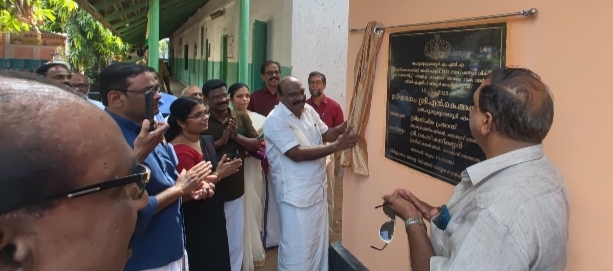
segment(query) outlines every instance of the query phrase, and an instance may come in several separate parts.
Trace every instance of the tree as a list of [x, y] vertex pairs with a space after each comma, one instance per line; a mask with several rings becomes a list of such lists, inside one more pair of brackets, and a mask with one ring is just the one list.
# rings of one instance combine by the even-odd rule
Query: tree
[[159, 53], [159, 56], [163, 57], [161, 58], [166, 58], [166, 54], [168, 50], [168, 41], [167, 39], [163, 39], [159, 41], [158, 49]]
[[69, 60], [71, 64], [82, 68], [86, 68], [100, 65], [104, 68], [112, 56], [125, 54], [131, 48], [120, 37], [114, 36], [112, 32], [106, 28], [83, 9], [79, 9], [69, 14], [66, 20], [60, 23], [63, 30], [67, 33], [68, 39], [67, 41], [70, 53]]
[[82, 71], [86, 71], [90, 78], [95, 78], [100, 67], [105, 67], [113, 55], [124, 55], [131, 47], [105, 27], [86, 11], [80, 8], [74, 0], [0, 0], [0, 25], [3, 31], [16, 32], [27, 31], [32, 28], [39, 34], [41, 30], [46, 31], [66, 33], [69, 52], [63, 59]]
[[73, 0], [0, 0], [0, 24], [2, 32], [14, 32], [29, 31], [32, 27], [36, 33], [40, 35], [40, 26], [50, 21], [53, 22], [56, 18], [54, 9], [48, 8], [49, 4], [67, 10], [74, 10], [77, 6]]

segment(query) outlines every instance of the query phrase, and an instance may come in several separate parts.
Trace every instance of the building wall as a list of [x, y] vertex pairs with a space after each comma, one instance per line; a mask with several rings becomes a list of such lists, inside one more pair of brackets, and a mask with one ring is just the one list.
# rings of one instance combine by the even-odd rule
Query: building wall
[[[365, 27], [368, 21], [376, 21], [384, 25], [398, 25], [513, 12], [534, 7], [540, 11], [536, 19], [508, 19], [507, 52], [507, 64], [527, 67], [538, 73], [549, 86], [555, 97], [555, 118], [553, 126], [544, 143], [546, 154], [564, 174], [567, 184], [571, 206], [570, 239], [568, 246], [568, 264], [566, 270], [610, 270], [613, 265], [613, 236], [606, 225], [613, 221], [613, 213], [606, 208], [613, 186], [609, 170], [613, 148], [610, 123], [613, 109], [608, 103], [613, 97], [608, 80], [611, 70], [613, 40], [601, 34], [602, 25], [613, 25], [611, 14], [613, 2], [600, 0], [590, 2], [566, 1], [563, 5], [554, 0], [530, 1], [526, 0], [508, 1], [464, 0], [458, 1], [352, 0], [350, 4], [349, 27]], [[399, 187], [409, 188], [422, 199], [434, 205], [446, 204], [452, 192], [452, 186], [406, 167], [384, 157], [385, 138], [388, 49], [388, 36], [391, 32], [434, 28], [432, 26], [407, 29], [387, 29], [377, 60], [377, 69], [369, 121], [364, 135], [368, 143], [370, 177], [359, 177], [345, 169], [343, 198], [343, 244], [371, 270], [406, 270], [410, 269], [406, 235], [399, 220], [394, 239], [383, 252], [375, 251], [369, 245], [382, 246], [377, 232], [387, 217], [379, 210], [372, 207], [382, 203], [381, 195]], [[349, 33], [347, 89], [353, 88], [354, 63], [363, 38], [363, 33]], [[436, 25], [437, 28], [458, 25]], [[347, 103], [352, 98], [348, 92]]]
[[8, 69], [32, 72], [45, 63], [52, 60], [53, 56], [52, 54], [56, 52], [56, 47], [54, 46], [31, 45], [13, 44], [10, 43], [10, 34], [0, 32], [0, 70], [4, 69]]
[[347, 67], [347, 41], [348, 37], [347, 26], [349, 14], [349, 0], [293, 0], [292, 33], [291, 61], [292, 65], [292, 74], [300, 79], [306, 87], [309, 72], [318, 71], [326, 74], [327, 84], [325, 92], [327, 96], [338, 102], [345, 111], [345, 102]]
[[[346, 52], [348, 35], [347, 30], [349, 0], [326, 1], [322, 0], [260, 0], [250, 2], [249, 61], [249, 84], [252, 79], [252, 69], [256, 69], [257, 80], [259, 80], [258, 66], [254, 68], [252, 64], [253, 50], [252, 46], [253, 36], [253, 26], [256, 20], [267, 23], [267, 41], [266, 58], [281, 62], [282, 76], [293, 75], [301, 79], [306, 87], [308, 74], [317, 70], [327, 75], [327, 95], [337, 101], [343, 101], [345, 96], [347, 56]], [[179, 29], [173, 34], [171, 43], [175, 53], [173, 59], [175, 76], [185, 83], [201, 85], [207, 79], [220, 77], [221, 69], [221, 37], [226, 34], [234, 36], [234, 57], [228, 60], [228, 84], [237, 82], [238, 68], [239, 1], [211, 0]], [[205, 35], [211, 45], [208, 74], [204, 74], [204, 60], [199, 48], [197, 57], [193, 55], [194, 43], [200, 48], [200, 27], [205, 27]], [[190, 71], [184, 70], [182, 46], [187, 42], [190, 46]], [[211, 21], [208, 14], [225, 7], [226, 12], [224, 16]], [[341, 102], [343, 109], [345, 105]]]
[[[186, 84], [196, 84], [200, 86], [207, 80], [220, 77], [222, 65], [222, 35], [234, 36], [234, 43], [233, 58], [228, 58], [227, 73], [227, 84], [238, 82], [238, 67], [239, 1], [211, 0], [172, 35], [171, 42], [174, 52], [172, 69], [175, 76]], [[275, 0], [267, 1], [252, 1], [250, 5], [250, 24], [252, 28], [255, 20], [267, 22], [267, 47], [266, 58], [280, 61], [283, 74], [290, 74], [290, 56], [291, 28], [287, 22], [291, 22], [291, 1]], [[210, 54], [208, 66], [208, 72], [204, 73], [205, 67], [204, 56], [200, 54], [200, 27], [205, 27], [205, 38], [210, 44]], [[189, 54], [190, 69], [185, 71], [183, 60], [183, 47], [185, 43], [190, 44]], [[210, 19], [209, 14], [224, 7], [226, 14], [214, 20]], [[198, 56], [193, 55], [194, 43], [198, 46]], [[250, 61], [249, 70], [250, 77], [248, 85], [251, 81], [251, 72], [253, 68]], [[249, 47], [251, 47], [252, 29], [249, 29], [250, 36]], [[251, 60], [251, 48], [249, 58]]]

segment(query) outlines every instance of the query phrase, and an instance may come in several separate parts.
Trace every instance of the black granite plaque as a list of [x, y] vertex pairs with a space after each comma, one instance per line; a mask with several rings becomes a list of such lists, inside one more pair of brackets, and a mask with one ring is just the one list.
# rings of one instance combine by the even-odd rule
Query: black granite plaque
[[485, 155], [472, 137], [469, 126], [469, 114], [473, 104], [473, 95], [483, 79], [490, 71], [505, 66], [506, 42], [506, 23], [409, 32], [390, 34], [386, 146], [385, 157], [454, 185], [461, 181], [461, 172], [470, 166], [485, 159]]

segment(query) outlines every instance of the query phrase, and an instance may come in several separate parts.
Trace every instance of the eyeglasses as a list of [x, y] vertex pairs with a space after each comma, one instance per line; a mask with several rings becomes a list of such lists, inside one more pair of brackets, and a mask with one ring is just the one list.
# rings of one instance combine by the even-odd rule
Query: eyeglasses
[[77, 88], [81, 90], [88, 90], [86, 89], [90, 86], [87, 84], [79, 84], [75, 85], [71, 85], [72, 87], [76, 89]]
[[376, 206], [375, 209], [382, 208], [384, 212], [391, 220], [382, 224], [379, 231], [379, 236], [381, 240], [386, 243], [380, 248], [371, 245], [370, 247], [380, 251], [384, 250], [387, 246], [392, 240], [395, 229], [395, 220], [396, 216], [394, 212], [391, 210], [386, 202], [384, 204]]
[[162, 87], [163, 86], [159, 84], [157, 85], [152, 87], [148, 89], [139, 91], [123, 89], [115, 89], [115, 90], [124, 92], [137, 93], [143, 94], [150, 90], [154, 92], [155, 93], [159, 93]]
[[267, 71], [266, 70], [265, 75], [269, 76], [276, 75], [280, 75], [280, 71]]
[[70, 198], [74, 198], [86, 195], [95, 193], [114, 188], [134, 183], [139, 187], [139, 193], [135, 199], [140, 199], [144, 193], [146, 186], [150, 179], [151, 174], [151, 170], [146, 166], [142, 164], [136, 166], [134, 174], [124, 177], [88, 186], [74, 190], [50, 196], [48, 199]]
[[195, 115], [191, 116], [187, 116], [187, 118], [198, 119], [204, 119], [204, 118], [209, 116], [210, 114], [209, 112], [205, 112], [203, 113], [199, 113]]

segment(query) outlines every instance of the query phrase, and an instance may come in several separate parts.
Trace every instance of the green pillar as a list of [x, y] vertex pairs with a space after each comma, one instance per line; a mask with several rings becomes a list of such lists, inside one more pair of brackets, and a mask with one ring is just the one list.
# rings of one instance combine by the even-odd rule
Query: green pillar
[[238, 81], [242, 83], [249, 83], [249, 69], [248, 71], [249, 61], [248, 59], [249, 55], [249, 30], [250, 26], [249, 24], [250, 20], [249, 16], [250, 14], [249, 0], [240, 0], [239, 27], [239, 37], [238, 66], [239, 70], [238, 75]]
[[159, 72], [158, 68], [159, 64], [159, 39], [159, 26], [160, 0], [149, 0], [149, 29], [148, 44], [149, 48], [148, 53], [148, 65], [152, 68]]

